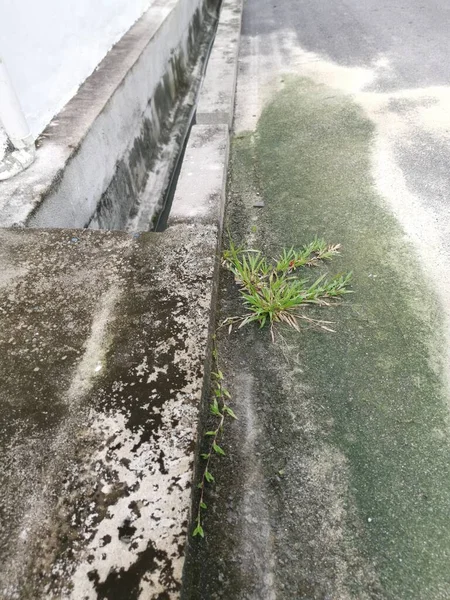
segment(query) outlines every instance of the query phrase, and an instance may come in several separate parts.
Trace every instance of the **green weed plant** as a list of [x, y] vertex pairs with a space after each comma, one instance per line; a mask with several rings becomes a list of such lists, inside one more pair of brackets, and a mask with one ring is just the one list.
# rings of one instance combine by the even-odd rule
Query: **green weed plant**
[[280, 257], [269, 261], [260, 251], [237, 248], [231, 240], [223, 255], [224, 266], [233, 273], [247, 312], [242, 316], [228, 318], [226, 322], [232, 329], [233, 323], [239, 323], [239, 328], [255, 321], [261, 328], [266, 325], [270, 326], [272, 338], [274, 340], [274, 326], [278, 323], [284, 323], [300, 331], [299, 321], [304, 321], [314, 324], [327, 331], [334, 331], [329, 326], [331, 322], [309, 318], [305, 312], [307, 305], [329, 306], [331, 302], [351, 292], [348, 287], [352, 274], [340, 274], [330, 278], [323, 274], [314, 280], [305, 275], [305, 268], [317, 266], [339, 254], [340, 245], [328, 245], [324, 240], [316, 239], [309, 244], [297, 250], [293, 248], [284, 249]]

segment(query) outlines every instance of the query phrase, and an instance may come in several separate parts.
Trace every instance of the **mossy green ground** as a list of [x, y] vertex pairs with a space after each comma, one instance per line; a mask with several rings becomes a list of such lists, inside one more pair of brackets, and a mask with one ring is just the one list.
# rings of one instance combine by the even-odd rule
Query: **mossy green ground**
[[[274, 351], [297, 356], [296, 365], [302, 367], [297, 382], [313, 387], [314, 402], [321, 406], [332, 423], [331, 442], [345, 456], [349, 474], [349, 503], [354, 503], [364, 529], [356, 535], [360, 549], [374, 569], [382, 591], [373, 596], [399, 600], [448, 598], [450, 593], [450, 465], [447, 392], [444, 385], [443, 366], [445, 347], [442, 312], [410, 244], [374, 187], [370, 160], [374, 129], [360, 108], [343, 94], [303, 79], [287, 78], [285, 87], [264, 110], [255, 132], [237, 134], [233, 142], [228, 226], [236, 243], [249, 244], [273, 256], [284, 247], [299, 246], [318, 236], [332, 243], [342, 243], [342, 255], [329, 266], [332, 272], [353, 270], [353, 295], [341, 305], [322, 311], [319, 316], [335, 321], [335, 335], [308, 329], [301, 333], [283, 329], [284, 340], [278, 339]], [[264, 201], [264, 208], [252, 208], [257, 193]]]

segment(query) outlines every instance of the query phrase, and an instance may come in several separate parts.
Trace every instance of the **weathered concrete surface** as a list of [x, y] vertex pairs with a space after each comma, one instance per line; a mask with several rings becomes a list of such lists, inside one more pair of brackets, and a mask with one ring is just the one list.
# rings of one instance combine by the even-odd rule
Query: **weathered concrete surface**
[[64, 109], [52, 120], [39, 141], [36, 161], [26, 172], [0, 185], [0, 225], [6, 227], [19, 224], [37, 227], [85, 227], [123, 229], [144, 210], [147, 217], [146, 230], [168, 184], [171, 168], [183, 139], [184, 111], [192, 98], [186, 97], [189, 87], [198, 79], [199, 60], [205, 53], [214, 20], [215, 0], [155, 0], [150, 9], [113, 48]]
[[1, 354], [0, 419], [1, 468], [0, 597], [5, 600], [45, 598], [122, 599], [178, 598], [179, 594], [186, 532], [188, 524], [197, 418], [208, 351], [209, 325], [219, 223], [212, 218], [209, 224], [174, 223], [164, 234], [129, 234], [74, 230], [0, 230], [0, 350]]
[[234, 113], [235, 94], [241, 25], [243, 0], [223, 0], [220, 12], [220, 19], [217, 29], [213, 47], [208, 63], [207, 69], [199, 96], [196, 115], [196, 123], [201, 124], [226, 124], [231, 129]]
[[[448, 91], [442, 70], [450, 48], [442, 36], [450, 17], [445, 2], [409, 3], [407, 9], [400, 2], [311, 2], [247, 0], [244, 9], [227, 223], [236, 244], [262, 249], [270, 258], [286, 247], [303, 245], [318, 235], [343, 246], [342, 256], [328, 267], [331, 272], [354, 270], [353, 296], [340, 306], [308, 314], [334, 320], [335, 335], [305, 328], [301, 333], [283, 329], [272, 345], [269, 332], [250, 327], [219, 335], [219, 358], [239, 421], [228, 427], [222, 445], [227, 453], [215, 471], [216, 485], [207, 499], [206, 540], [193, 543], [186, 599], [208, 599], [409, 600], [414, 599], [447, 600], [450, 588], [450, 463], [448, 349], [450, 263], [446, 191], [450, 181], [444, 168], [448, 133]], [[244, 312], [231, 277], [222, 274], [220, 319]]]
[[168, 222], [169, 227], [178, 222], [207, 223], [212, 221], [222, 223], [223, 218], [224, 202], [228, 163], [229, 137], [228, 127], [224, 125], [196, 125], [192, 127], [189, 140], [184, 157], [182, 172], [177, 184]]

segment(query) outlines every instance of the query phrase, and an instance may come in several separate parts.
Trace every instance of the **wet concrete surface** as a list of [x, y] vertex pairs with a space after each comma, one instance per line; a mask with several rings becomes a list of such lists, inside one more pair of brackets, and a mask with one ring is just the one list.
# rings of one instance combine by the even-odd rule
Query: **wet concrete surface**
[[[448, 412], [449, 393], [445, 380], [445, 314], [409, 242], [371, 185], [369, 143], [374, 129], [362, 112], [342, 95], [329, 100], [329, 89], [295, 78], [264, 112], [256, 132], [237, 136], [233, 144], [227, 225], [236, 244], [263, 250], [268, 257], [318, 235], [343, 245], [342, 256], [327, 268], [331, 274], [353, 270], [353, 296], [336, 307], [307, 312], [310, 317], [332, 320], [336, 334], [305, 327], [301, 332], [279, 328], [274, 344], [268, 331], [250, 327], [227, 333], [227, 327], [219, 330], [219, 358], [239, 421], [227, 426], [222, 445], [228, 455], [213, 466], [217, 483], [207, 496], [206, 541], [191, 540], [191, 577], [186, 598], [288, 598], [406, 598], [447, 598], [450, 551], [450, 533], [447, 516], [450, 510]], [[241, 314], [244, 310], [229, 272], [222, 272], [220, 320]], [[309, 145], [309, 154], [298, 161], [303, 141], [312, 129], [318, 134]], [[294, 123], [295, 137], [286, 125]], [[263, 198], [264, 208], [254, 207]], [[351, 180], [340, 173], [352, 173]]]
[[[214, 465], [216, 482], [206, 497], [205, 540], [190, 540], [190, 576], [185, 585], [186, 599], [264, 600], [268, 599], [353, 600], [446, 599], [450, 597], [449, 384], [448, 221], [445, 194], [449, 181], [444, 168], [448, 121], [448, 89], [442, 61], [449, 49], [442, 33], [449, 14], [443, 3], [401, 5], [393, 0], [378, 7], [371, 2], [319, 3], [249, 1], [245, 4], [228, 198], [227, 227], [236, 244], [259, 249], [272, 258], [284, 248], [308, 243], [317, 235], [342, 246], [342, 255], [325, 269], [332, 273], [353, 270], [352, 296], [337, 306], [308, 314], [332, 320], [337, 333], [325, 333], [312, 328], [279, 330], [274, 344], [268, 331], [251, 326], [228, 333], [225, 327], [219, 330], [218, 354], [238, 421], [227, 426], [222, 444], [227, 456]], [[230, 273], [222, 271], [219, 320], [243, 313], [243, 308]], [[420, 36], [410, 36], [409, 19]]]
[[176, 598], [179, 594], [190, 502], [197, 421], [209, 335], [208, 327], [216, 244], [215, 224], [197, 225], [178, 223], [163, 234], [132, 234], [74, 230], [0, 230], [0, 344], [1, 348], [0, 427], [1, 460], [0, 597], [5, 599], [58, 598], [91, 599]]

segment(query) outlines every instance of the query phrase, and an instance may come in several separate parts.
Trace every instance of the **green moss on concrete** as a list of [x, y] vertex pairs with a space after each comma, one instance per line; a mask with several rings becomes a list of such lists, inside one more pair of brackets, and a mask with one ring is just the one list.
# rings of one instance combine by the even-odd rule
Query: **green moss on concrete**
[[[375, 567], [385, 597], [390, 599], [445, 598], [450, 586], [450, 475], [447, 392], [443, 384], [444, 324], [439, 306], [403, 232], [374, 188], [370, 160], [374, 131], [361, 109], [341, 93], [303, 79], [286, 78], [286, 86], [263, 112], [256, 132], [238, 135], [234, 140], [232, 153], [231, 214], [230, 228], [234, 237], [266, 250], [270, 255], [285, 246], [300, 245], [318, 235], [343, 245], [343, 255], [334, 263], [333, 270], [354, 270], [354, 296], [342, 306], [326, 314], [337, 322], [337, 334], [284, 332], [293, 354], [299, 353], [303, 373], [300, 381], [313, 385], [315, 401], [325, 409], [333, 424], [332, 438], [336, 448], [346, 456], [350, 473], [350, 494], [355, 500], [365, 530], [359, 543]], [[251, 208], [257, 192], [265, 201], [264, 209]], [[246, 218], [232, 204], [245, 206]]]

